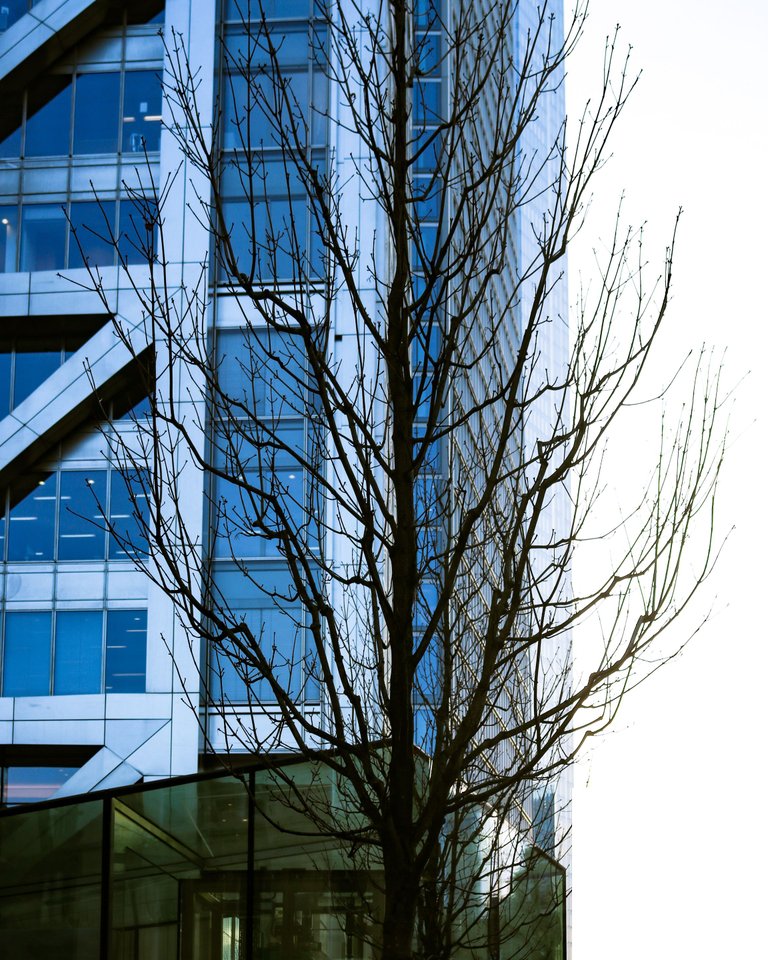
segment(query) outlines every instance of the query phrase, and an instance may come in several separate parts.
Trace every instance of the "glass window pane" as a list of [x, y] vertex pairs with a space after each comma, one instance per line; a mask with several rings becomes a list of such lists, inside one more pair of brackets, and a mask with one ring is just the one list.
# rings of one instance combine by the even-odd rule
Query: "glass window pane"
[[4, 958], [27, 958], [37, 960], [97, 960], [105, 955], [100, 948], [102, 845], [104, 804], [98, 800], [40, 810], [30, 810], [22, 816], [0, 818], [0, 896], [2, 924], [2, 954]]
[[16, 407], [29, 396], [50, 376], [61, 366], [61, 350], [31, 352], [16, 350], [14, 362], [14, 382], [12, 398], [12, 407]]
[[0, 353], [0, 419], [6, 416], [10, 409], [11, 370], [13, 354], [9, 352]]
[[110, 266], [114, 264], [116, 255], [114, 238], [116, 202], [93, 202], [72, 202], [70, 209], [71, 226], [69, 240], [69, 267], [77, 267], [84, 266], [86, 262], [92, 267]]
[[[217, 336], [217, 352], [219, 387], [225, 395], [244, 404], [263, 415], [286, 420], [292, 417], [303, 417], [307, 414], [306, 389], [306, 355], [301, 337], [253, 332], [240, 329], [218, 331]], [[233, 416], [245, 416], [247, 411], [233, 411]]]
[[56, 613], [54, 659], [54, 695], [100, 693], [102, 685], [102, 637], [103, 611], [67, 611]]
[[3, 669], [3, 696], [46, 696], [50, 694], [51, 620], [51, 612], [7, 612], [5, 618]]
[[57, 791], [79, 768], [75, 767], [11, 767], [6, 768], [6, 779], [4, 795], [4, 801], [7, 805], [40, 802], [51, 798]]
[[[254, 639], [271, 662], [273, 674], [278, 683], [293, 696], [300, 696], [303, 681], [304, 637], [301, 606], [297, 603], [289, 572], [286, 567], [253, 568], [250, 579], [237, 570], [220, 569], [215, 572], [215, 586], [221, 598], [224, 611], [229, 610], [227, 617], [233, 624], [246, 622]], [[271, 686], [246, 659], [229, 656], [232, 648], [212, 647], [211, 693], [215, 698], [223, 692], [231, 701], [252, 699], [267, 702], [275, 700]]]
[[[310, 17], [313, 10], [313, 0], [225, 0], [224, 19], [239, 22], [249, 19], [256, 21], [262, 20], [262, 16], [269, 19], [282, 18]], [[324, 4], [318, 4], [321, 10]]]
[[147, 500], [141, 477], [135, 473], [129, 474], [127, 481], [117, 469], [111, 471], [110, 488], [110, 526], [114, 533], [110, 536], [109, 559], [126, 559], [146, 552], [146, 539], [139, 520], [147, 517]]
[[138, 264], [145, 263], [156, 258], [158, 208], [152, 198], [125, 198], [120, 201], [119, 210], [120, 223], [119, 228], [120, 232], [118, 247], [122, 258], [129, 264]]
[[105, 691], [113, 693], [123, 693], [144, 692], [146, 685], [146, 660], [147, 614], [145, 610], [120, 610], [107, 612], [106, 666]]
[[5, 0], [0, 7], [0, 35], [4, 32], [24, 14], [28, 11], [29, 0]]
[[123, 117], [122, 148], [123, 152], [142, 154], [144, 150], [157, 151], [160, 147], [160, 140], [162, 105], [162, 89], [159, 74], [155, 71], [130, 71], [125, 74], [125, 83]]
[[119, 115], [120, 73], [88, 73], [76, 75], [75, 84], [75, 109], [73, 154], [117, 153], [117, 147]]
[[64, 268], [66, 248], [67, 222], [65, 213], [60, 204], [36, 204], [22, 207], [21, 250], [21, 271], [56, 270]]
[[102, 512], [106, 507], [106, 471], [62, 471], [60, 485], [58, 560], [92, 560], [105, 559], [105, 525]]
[[[21, 151], [21, 115], [19, 112], [18, 117], [18, 125], [0, 141], [0, 157], [4, 158], [15, 159], [19, 158]], [[6, 123], [5, 130], [9, 126]]]
[[[53, 559], [55, 514], [56, 506], [56, 474], [45, 477], [30, 478], [30, 482], [35, 483], [33, 490], [11, 508], [9, 518], [8, 561], [45, 561]], [[12, 504], [14, 500], [12, 491]]]
[[18, 210], [17, 205], [0, 207], [0, 272], [15, 272], [17, 268], [18, 222]]
[[[28, 95], [27, 118], [25, 131], [24, 152], [26, 157], [69, 155], [72, 101], [72, 76], [53, 76], [46, 77], [46, 91], [31, 90]], [[53, 97], [44, 102], [51, 92], [49, 84], [54, 84], [59, 88]]]

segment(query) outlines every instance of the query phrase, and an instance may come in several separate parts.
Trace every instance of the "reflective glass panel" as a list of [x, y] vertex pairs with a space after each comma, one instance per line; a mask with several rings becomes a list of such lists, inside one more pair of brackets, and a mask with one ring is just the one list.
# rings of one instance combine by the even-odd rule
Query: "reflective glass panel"
[[87, 262], [91, 267], [112, 266], [115, 260], [115, 244], [114, 240], [116, 203], [112, 202], [102, 202], [73, 202], [70, 207], [71, 226], [69, 240], [69, 267], [84, 266]]
[[36, 960], [98, 960], [104, 955], [100, 952], [99, 939], [101, 911], [102, 827], [103, 801], [90, 801], [8, 816], [0, 819], [0, 941], [3, 957]]
[[10, 409], [11, 371], [13, 354], [9, 352], [4, 353], [0, 353], [0, 419], [6, 416]]
[[18, 112], [18, 125], [0, 141], [0, 157], [12, 159], [16, 159], [20, 156], [21, 148], [21, 114]]
[[65, 267], [67, 224], [65, 213], [60, 204], [35, 204], [22, 207], [21, 249], [21, 271], [59, 270]]
[[58, 369], [62, 362], [60, 350], [30, 352], [17, 349], [14, 356], [14, 379], [12, 399], [12, 407], [16, 407], [31, 394], [50, 376]]
[[157, 236], [157, 206], [151, 198], [127, 198], [120, 201], [119, 214], [120, 219], [118, 245], [119, 252], [128, 264], [141, 264], [155, 259]]
[[18, 210], [17, 205], [0, 207], [0, 272], [14, 272], [17, 268], [18, 226]]
[[[217, 570], [215, 576], [216, 589], [222, 599], [224, 616], [234, 624], [245, 623], [251, 634], [244, 633], [238, 638], [244, 643], [255, 642], [270, 662], [270, 671], [276, 682], [292, 696], [300, 696], [303, 680], [303, 617], [301, 606], [297, 603], [289, 572], [285, 567], [258, 567], [252, 569], [250, 578], [238, 570]], [[252, 699], [257, 702], [275, 701], [275, 692], [247, 655], [233, 647], [222, 645], [212, 649], [211, 693], [215, 699], [225, 698], [234, 702]]]
[[54, 660], [54, 695], [100, 693], [102, 685], [103, 612], [99, 611], [60, 611], [56, 613]]
[[9, 518], [8, 561], [45, 561], [53, 559], [54, 547], [54, 533], [56, 506], [56, 474], [45, 477], [38, 477], [33, 490], [11, 508]]
[[110, 524], [113, 532], [110, 537], [109, 559], [126, 559], [146, 552], [146, 540], [137, 517], [146, 517], [147, 513], [146, 495], [139, 478], [136, 474], [130, 474], [127, 481], [117, 469], [112, 469], [110, 480]]
[[88, 73], [77, 75], [75, 82], [75, 110], [73, 154], [116, 153], [119, 122], [120, 73]]
[[3, 669], [3, 696], [47, 696], [50, 692], [51, 624], [51, 612], [6, 612], [5, 619]]
[[120, 610], [107, 612], [106, 666], [105, 689], [108, 693], [128, 693], [143, 692], [146, 687], [146, 654], [147, 614], [145, 610]]
[[256, 21], [266, 18], [285, 18], [308, 17], [313, 13], [313, 0], [226, 0], [224, 11], [225, 19], [237, 22], [250, 19]]
[[61, 471], [60, 491], [58, 560], [94, 560], [103, 559], [105, 555], [105, 526], [102, 512], [106, 507], [106, 471]]
[[3, 33], [25, 13], [26, 13], [29, 5], [29, 0], [5, 0], [0, 7], [0, 35]]
[[5, 789], [3, 800], [8, 805], [39, 802], [46, 800], [52, 797], [57, 791], [79, 768], [75, 767], [55, 767], [51, 766], [39, 767], [17, 767], [11, 766], [6, 769]]
[[162, 90], [159, 76], [156, 71], [130, 71], [125, 73], [122, 144], [123, 152], [143, 154], [144, 150], [157, 151], [160, 147], [161, 118], [162, 110]]
[[70, 152], [70, 138], [72, 103], [72, 91], [71, 76], [48, 77], [50, 83], [55, 83], [60, 89], [53, 97], [44, 102], [33, 88], [28, 94], [27, 117], [25, 131], [24, 152], [26, 156], [67, 156]]

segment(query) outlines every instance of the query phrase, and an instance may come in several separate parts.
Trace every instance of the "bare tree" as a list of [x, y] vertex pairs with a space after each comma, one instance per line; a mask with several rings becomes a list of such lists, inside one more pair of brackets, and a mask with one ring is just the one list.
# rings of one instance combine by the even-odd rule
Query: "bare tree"
[[[147, 575], [170, 597], [193, 642], [204, 641], [207, 697], [230, 747], [266, 756], [291, 750], [335, 782], [333, 801], [309, 803], [275, 761], [274, 776], [287, 804], [305, 811], [317, 833], [341, 840], [351, 863], [382, 875], [381, 955], [386, 958], [449, 957], [465, 952], [522, 957], [552, 956], [553, 914], [562, 904], [562, 876], [540, 848], [542, 832], [563, 799], [556, 785], [587, 738], [610, 724], [625, 692], [655, 669], [659, 636], [681, 616], [713, 565], [711, 511], [722, 452], [717, 379], [700, 362], [680, 422], [663, 441], [642, 502], [625, 506], [621, 524], [624, 547], [585, 591], [574, 592], [570, 571], [579, 542], [592, 536], [604, 440], [637, 394], [668, 308], [673, 246], [650, 290], [639, 237], [619, 226], [587, 296], [570, 316], [570, 350], [552, 350], [552, 337], [566, 343], [569, 320], [562, 312], [565, 258], [634, 81], [609, 41], [599, 97], [538, 150], [533, 135], [559, 95], [567, 60], [582, 30], [586, 11], [579, 5], [566, 25], [543, 6], [527, 31], [515, 0], [456, 3], [450, 13], [412, 0], [331, 3], [296, 31], [275, 24], [269, 4], [241, 1], [241, 22], [223, 29], [221, 89], [212, 116], [200, 104], [195, 71], [180, 35], [166, 36], [168, 129], [198, 187], [189, 208], [211, 233], [213, 251], [194, 284], [178, 284], [165, 246], [163, 185], [150, 184], [132, 197], [146, 221], [148, 276], [128, 267], [156, 356], [151, 419], [135, 442], [114, 451], [150, 504], [144, 518]], [[205, 476], [209, 536], [201, 542], [180, 505], [189, 476]], [[595, 662], [571, 666], [571, 635], [580, 622], [599, 615], [603, 641]], [[227, 300], [231, 325], [209, 322], [214, 286]]]

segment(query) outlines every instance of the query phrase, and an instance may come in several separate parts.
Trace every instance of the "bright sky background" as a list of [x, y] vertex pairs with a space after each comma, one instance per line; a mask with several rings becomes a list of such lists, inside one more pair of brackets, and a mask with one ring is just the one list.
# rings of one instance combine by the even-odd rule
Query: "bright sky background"
[[[704, 601], [715, 603], [715, 614], [684, 654], [628, 699], [613, 732], [600, 739], [577, 769], [574, 847], [574, 960], [705, 960], [765, 956], [768, 836], [764, 828], [768, 665], [765, 620], [768, 489], [765, 451], [768, 326], [766, 314], [768, 191], [766, 184], [768, 87], [765, 49], [768, 42], [768, 0], [592, 0], [587, 38], [568, 75], [569, 113], [576, 114], [586, 92], [600, 82], [603, 37], [619, 22], [622, 44], [632, 43], [634, 64], [644, 75], [614, 141], [614, 156], [602, 179], [588, 241], [606, 232], [606, 217], [623, 189], [631, 222], [649, 221], [649, 236], [660, 254], [678, 205], [684, 208], [676, 263], [668, 349], [683, 355], [703, 340], [725, 350], [725, 380], [739, 385], [731, 430], [732, 444], [720, 498], [720, 533], [734, 527]], [[587, 244], [569, 261], [574, 279]], [[620, 490], [625, 480], [618, 473], [613, 481]]]

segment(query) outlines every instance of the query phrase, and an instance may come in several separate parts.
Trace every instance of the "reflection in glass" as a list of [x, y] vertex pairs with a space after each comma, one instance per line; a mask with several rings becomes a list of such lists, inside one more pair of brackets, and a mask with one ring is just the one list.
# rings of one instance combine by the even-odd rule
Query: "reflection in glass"
[[3, 696], [9, 697], [22, 696], [47, 696], [50, 692], [51, 612], [29, 612], [6, 612], [5, 619], [3, 664]]
[[127, 264], [142, 264], [154, 260], [156, 255], [158, 216], [158, 206], [151, 197], [133, 197], [121, 200], [119, 212], [120, 218], [118, 248], [120, 256]]
[[61, 350], [42, 350], [30, 351], [23, 349], [24, 345], [20, 343], [14, 355], [14, 368], [13, 387], [11, 404], [12, 408], [17, 406], [30, 395], [50, 376], [61, 366]]
[[76, 94], [75, 99], [74, 133], [73, 154], [116, 153], [119, 121], [120, 81], [120, 73], [86, 73], [77, 75], [75, 85]]
[[[28, 94], [27, 117], [25, 129], [24, 153], [26, 157], [44, 156], [68, 156], [70, 152], [70, 138], [72, 103], [72, 77], [64, 75], [58, 76], [52, 75], [45, 90], [38, 92], [33, 88]], [[61, 88], [57, 94], [46, 101], [45, 97], [50, 95], [50, 83], [55, 83]]]
[[146, 148], [147, 152], [159, 150], [160, 141], [162, 103], [162, 90], [159, 76], [156, 71], [130, 71], [125, 74], [122, 145], [123, 152], [142, 154]]
[[0, 206], [0, 273], [16, 271], [18, 236], [18, 207], [14, 206]]
[[52, 560], [54, 555], [54, 530], [56, 507], [56, 474], [37, 478], [33, 490], [11, 508], [9, 516], [8, 561], [32, 560], [37, 561]]
[[[229, 611], [227, 618], [233, 625], [244, 623], [270, 664], [270, 671], [276, 682], [293, 697], [301, 697], [304, 680], [304, 635], [302, 609], [296, 598], [287, 566], [255, 567], [250, 578], [237, 569], [218, 568], [215, 573], [215, 588]], [[211, 647], [210, 692], [214, 701], [223, 699], [233, 702], [269, 702], [277, 699], [274, 690], [249, 659], [233, 647], [222, 643], [220, 647]], [[237, 638], [248, 643], [247, 634]]]
[[100, 950], [99, 940], [101, 912], [102, 820], [103, 805], [100, 800], [46, 809], [25, 811], [19, 814], [15, 811], [0, 820], [0, 935], [3, 957], [36, 960], [98, 960], [105, 955]]
[[62, 471], [61, 476], [59, 517], [58, 560], [95, 560], [105, 558], [105, 528], [102, 510], [106, 503], [106, 471]]
[[[9, 413], [10, 409], [11, 373], [13, 353], [8, 352], [0, 352], [0, 420]], [[0, 553], [0, 559], [2, 559], [2, 553]]]
[[70, 207], [70, 229], [68, 267], [75, 268], [87, 264], [92, 267], [111, 266], [115, 259], [114, 239], [116, 202], [73, 202]]
[[21, 271], [57, 270], [65, 267], [67, 224], [65, 213], [60, 204], [36, 204], [24, 206], [22, 210], [21, 249]]
[[54, 668], [54, 695], [100, 693], [102, 684], [103, 611], [60, 611], [56, 613]]
[[130, 475], [127, 482], [119, 470], [113, 468], [110, 479], [110, 528], [112, 532], [110, 536], [109, 559], [126, 559], [146, 552], [147, 544], [139, 518], [145, 521], [147, 517], [147, 500], [140, 477], [135, 474]]
[[5, 781], [2, 802], [7, 805], [11, 805], [40, 802], [51, 798], [58, 790], [79, 768], [75, 767], [66, 767], [44, 766], [38, 767], [16, 766], [8, 766], [5, 771]]
[[126, 693], [143, 692], [146, 687], [146, 655], [147, 615], [146, 610], [116, 610], [107, 612], [106, 668], [105, 691], [109, 693]]

